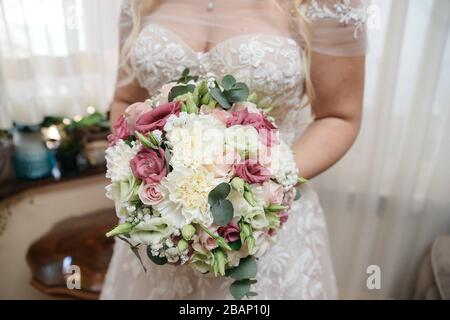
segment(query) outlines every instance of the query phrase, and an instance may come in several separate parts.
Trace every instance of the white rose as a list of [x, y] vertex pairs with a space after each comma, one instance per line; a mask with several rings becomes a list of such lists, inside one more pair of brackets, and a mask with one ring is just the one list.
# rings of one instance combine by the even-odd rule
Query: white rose
[[134, 176], [130, 175], [126, 180], [121, 181], [112, 183], [105, 187], [106, 191], [106, 196], [115, 202], [116, 215], [120, 218], [128, 216], [128, 211], [125, 209], [130, 201], [138, 199], [138, 192], [137, 192], [139, 185], [137, 180]]
[[230, 127], [225, 130], [225, 140], [226, 150], [235, 151], [242, 156], [246, 156], [244, 155], [249, 154], [254, 157], [257, 153], [260, 143], [258, 132], [255, 128], [251, 126], [236, 125]]
[[130, 236], [133, 241], [147, 245], [156, 244], [160, 243], [164, 239], [171, 235], [173, 228], [171, 224], [167, 219], [161, 218], [154, 218], [143, 221], [136, 225], [130, 233]]
[[247, 212], [246, 211], [243, 215], [244, 221], [248, 223], [255, 229], [262, 229], [268, 226], [268, 222], [263, 208], [259, 207], [253, 207], [252, 209]]

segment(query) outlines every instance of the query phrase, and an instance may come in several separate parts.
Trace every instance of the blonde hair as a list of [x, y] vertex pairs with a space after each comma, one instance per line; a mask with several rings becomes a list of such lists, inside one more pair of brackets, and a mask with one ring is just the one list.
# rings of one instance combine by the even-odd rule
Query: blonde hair
[[[130, 58], [133, 45], [139, 34], [143, 17], [151, 12], [162, 0], [130, 0], [130, 13], [132, 16], [132, 25], [130, 31], [122, 43], [119, 55], [119, 68], [125, 75], [125, 79], [118, 84], [120, 85], [128, 84], [133, 80], [134, 76]], [[286, 8], [298, 18], [295, 20], [300, 36], [299, 41], [303, 49], [304, 73], [305, 80], [304, 83], [304, 92], [306, 95], [306, 99], [302, 106], [310, 104], [314, 99], [314, 88], [312, 83], [310, 70], [311, 64], [311, 52], [312, 30], [310, 22], [305, 13], [310, 4], [311, 0], [293, 0], [290, 4], [294, 7]], [[274, 0], [280, 7], [284, 7], [279, 4], [279, 0]]]

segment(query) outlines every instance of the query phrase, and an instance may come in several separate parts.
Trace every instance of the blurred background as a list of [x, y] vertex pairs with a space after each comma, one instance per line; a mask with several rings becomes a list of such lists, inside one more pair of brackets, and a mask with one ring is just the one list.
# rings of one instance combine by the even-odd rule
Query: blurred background
[[[119, 0], [0, 0], [0, 299], [97, 298], [111, 253], [111, 242], [103, 237], [104, 231], [114, 224], [113, 203], [104, 197], [105, 173], [104, 153], [109, 126], [106, 113], [113, 94], [117, 63]], [[450, 0], [375, 0], [367, 7], [369, 43], [366, 70], [366, 88], [362, 129], [354, 147], [336, 166], [312, 181], [320, 196], [326, 215], [340, 295], [344, 299], [450, 299], [450, 91]], [[81, 265], [83, 270], [82, 290], [67, 290], [64, 275], [72, 264]], [[373, 267], [380, 269], [381, 287], [369, 289], [367, 280]]]

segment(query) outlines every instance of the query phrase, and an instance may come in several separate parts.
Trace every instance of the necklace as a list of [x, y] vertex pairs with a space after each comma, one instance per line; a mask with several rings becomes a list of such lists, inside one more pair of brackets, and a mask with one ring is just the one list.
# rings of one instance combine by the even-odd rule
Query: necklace
[[215, 3], [214, 5], [214, 0], [208, 0], [207, 9], [209, 12], [213, 11], [214, 7]]

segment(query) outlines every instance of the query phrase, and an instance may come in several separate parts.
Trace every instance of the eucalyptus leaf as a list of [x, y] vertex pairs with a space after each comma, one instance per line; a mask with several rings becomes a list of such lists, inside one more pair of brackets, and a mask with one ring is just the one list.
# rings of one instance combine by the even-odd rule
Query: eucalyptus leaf
[[301, 193], [299, 189], [296, 189], [296, 193], [295, 196], [294, 201], [299, 200], [301, 197]]
[[222, 85], [225, 90], [229, 90], [234, 86], [236, 82], [235, 78], [231, 75], [227, 75], [223, 78], [222, 83]]
[[191, 84], [187, 84], [189, 85], [181, 85], [172, 87], [169, 93], [168, 97], [168, 101], [170, 102], [172, 101], [177, 97], [181, 95], [185, 94], [189, 92], [194, 92], [195, 88], [195, 86]]
[[225, 91], [224, 94], [226, 99], [231, 103], [237, 102], [246, 101], [249, 95], [249, 90], [246, 84], [241, 82], [234, 84], [234, 86], [230, 89]]
[[208, 203], [212, 206], [225, 199], [229, 194], [231, 190], [231, 188], [229, 184], [224, 182], [225, 183], [221, 183], [214, 188], [214, 189], [209, 192], [208, 197]]
[[232, 204], [229, 200], [225, 199], [218, 202], [211, 206], [211, 211], [214, 219], [213, 222], [221, 226], [225, 226], [230, 222], [233, 217], [234, 213], [234, 209]]
[[231, 108], [231, 104], [230, 104], [225, 96], [220, 90], [218, 87], [216, 87], [211, 89], [210, 90], [210, 95], [219, 103], [221, 107], [227, 110], [230, 108]]
[[163, 265], [167, 263], [167, 259], [164, 257], [153, 256], [151, 252], [151, 247], [149, 246], [147, 246], [146, 251], [147, 255], [152, 262], [158, 265]]
[[249, 279], [245, 279], [241, 280], [238, 280], [233, 282], [230, 286], [230, 292], [235, 299], [240, 300], [249, 294], [251, 284]]
[[227, 276], [228, 276], [236, 280], [250, 279], [256, 277], [257, 269], [257, 267], [256, 262], [252, 256], [248, 256], [248, 257], [241, 259], [239, 265], [236, 267], [232, 269], [228, 269], [227, 272]]
[[238, 251], [242, 247], [242, 243], [240, 239], [238, 239], [238, 240], [231, 243], [229, 243], [230, 248], [234, 251]]

